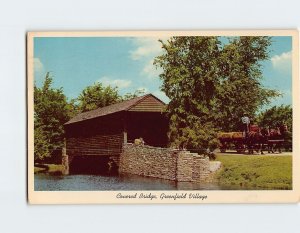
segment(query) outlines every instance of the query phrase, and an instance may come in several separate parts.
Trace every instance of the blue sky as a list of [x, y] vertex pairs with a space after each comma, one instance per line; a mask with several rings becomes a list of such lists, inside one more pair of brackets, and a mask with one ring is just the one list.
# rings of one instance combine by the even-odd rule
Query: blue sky
[[[98, 81], [106, 85], [118, 86], [120, 93], [124, 94], [129, 92], [133, 92], [138, 89], [143, 89], [148, 93], [152, 93], [167, 103], [168, 101], [167, 97], [159, 89], [161, 82], [158, 76], [160, 72], [152, 64], [154, 58], [162, 52], [160, 45], [157, 37], [85, 37], [38, 37], [34, 39], [34, 68], [35, 82], [39, 87], [42, 83], [46, 72], [50, 70], [54, 80], [54, 87], [63, 87], [64, 92], [69, 99], [77, 97], [85, 87]], [[271, 105], [292, 104], [292, 98], [291, 92], [292, 80], [291, 56], [292, 44], [292, 37], [273, 37], [270, 56], [270, 60], [262, 62], [264, 78], [262, 81], [264, 85], [269, 88], [275, 88], [284, 95], [272, 101]]]

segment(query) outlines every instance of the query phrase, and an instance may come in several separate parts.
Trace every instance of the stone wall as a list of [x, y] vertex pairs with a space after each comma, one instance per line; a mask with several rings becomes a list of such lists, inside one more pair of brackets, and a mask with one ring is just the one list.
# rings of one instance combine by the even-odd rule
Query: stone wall
[[161, 148], [146, 146], [130, 144], [125, 144], [120, 158], [119, 167], [119, 172], [144, 176], [161, 178], [171, 180], [176, 180], [177, 161], [177, 157], [178, 151], [173, 150], [165, 148]]
[[210, 166], [209, 162], [209, 158], [202, 155], [198, 155], [197, 153], [191, 153], [188, 151], [182, 151], [178, 154], [177, 167], [177, 181], [188, 181], [199, 182], [206, 181], [209, 176], [210, 172], [209, 168]]
[[168, 148], [161, 148], [130, 144], [125, 144], [120, 158], [119, 169], [119, 173], [132, 174], [178, 181], [186, 181], [201, 182], [206, 180], [209, 175], [209, 158], [187, 151], [181, 151]]

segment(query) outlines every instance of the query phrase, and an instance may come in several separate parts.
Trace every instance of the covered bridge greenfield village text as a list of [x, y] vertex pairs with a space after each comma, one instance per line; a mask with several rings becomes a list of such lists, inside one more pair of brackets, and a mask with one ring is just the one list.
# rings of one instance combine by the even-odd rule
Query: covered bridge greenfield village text
[[73, 118], [64, 125], [66, 134], [66, 145], [63, 151], [63, 163], [65, 167], [65, 174], [73, 173], [105, 173], [112, 170], [117, 171], [119, 164], [120, 157], [124, 144], [131, 143], [138, 138], [142, 138], [147, 145], [158, 147], [166, 147], [168, 142], [167, 134], [168, 128], [168, 120], [163, 112], [166, 104], [152, 94], [148, 94], [143, 96], [135, 98], [94, 110], [81, 113]]

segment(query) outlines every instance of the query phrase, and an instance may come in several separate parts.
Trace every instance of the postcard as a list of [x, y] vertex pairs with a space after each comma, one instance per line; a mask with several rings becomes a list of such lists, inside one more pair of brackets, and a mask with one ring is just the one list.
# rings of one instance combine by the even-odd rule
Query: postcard
[[28, 32], [27, 40], [28, 172], [28, 203], [33, 204], [121, 204], [242, 203], [297, 203], [300, 198], [300, 139], [299, 128], [296, 123], [300, 121], [299, 102], [299, 34], [297, 30], [226, 30], [200, 31], [154, 31]]

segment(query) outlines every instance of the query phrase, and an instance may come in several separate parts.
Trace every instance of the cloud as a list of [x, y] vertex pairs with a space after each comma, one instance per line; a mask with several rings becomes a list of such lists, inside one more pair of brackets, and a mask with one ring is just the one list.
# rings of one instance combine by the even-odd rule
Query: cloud
[[282, 72], [287, 73], [285, 72], [291, 73], [292, 69], [292, 55], [291, 51], [287, 52], [283, 52], [282, 54], [273, 56], [271, 59], [272, 64], [274, 69], [280, 72]]
[[112, 79], [108, 77], [105, 76], [101, 78], [100, 77], [99, 82], [100, 82], [105, 86], [106, 86], [110, 85], [114, 87], [118, 87], [120, 89], [125, 89], [129, 87], [130, 85], [131, 87], [132, 81], [128, 80], [120, 79]]
[[152, 59], [150, 60], [145, 64], [143, 69], [141, 73], [144, 75], [146, 75], [149, 79], [153, 78], [157, 78], [159, 75], [160, 74], [162, 73], [162, 69], [159, 67], [155, 67], [157, 66], [153, 65], [154, 60]]
[[158, 40], [160, 39], [157, 37], [138, 37], [133, 39], [132, 40], [135, 45], [136, 45], [136, 49], [134, 50], [129, 51], [131, 59], [135, 60], [139, 60], [143, 58], [151, 56], [152, 57], [153, 57], [161, 53], [162, 49], [161, 48], [161, 44]]
[[37, 73], [42, 73], [44, 70], [44, 66], [43, 64], [39, 58], [34, 58], [34, 72]]
[[150, 79], [157, 78], [162, 71], [161, 68], [157, 68], [157, 67], [153, 65], [154, 58], [162, 54], [163, 51], [161, 47], [161, 43], [158, 41], [159, 39], [166, 40], [170, 38], [168, 37], [160, 37], [162, 38], [154, 37], [142, 37], [138, 38], [135, 38], [131, 39], [133, 43], [136, 47], [136, 49], [130, 51], [130, 58], [133, 60], [137, 61], [137, 60], [141, 61], [144, 65], [142, 70], [141, 71], [141, 75]]

